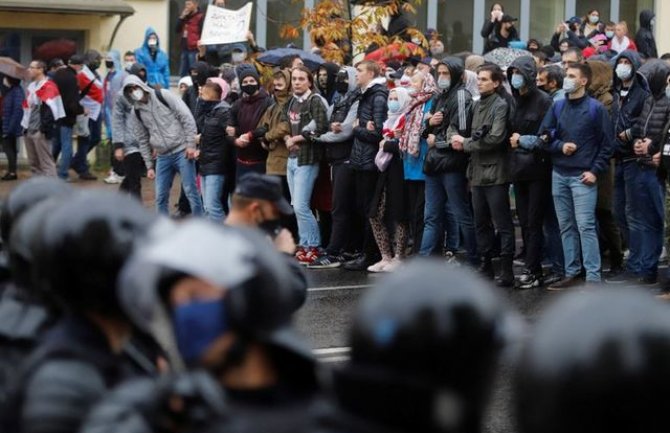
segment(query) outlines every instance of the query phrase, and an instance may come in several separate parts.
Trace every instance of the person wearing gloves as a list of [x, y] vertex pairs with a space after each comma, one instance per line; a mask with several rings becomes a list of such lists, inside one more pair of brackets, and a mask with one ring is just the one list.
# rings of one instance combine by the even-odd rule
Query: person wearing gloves
[[192, 114], [180, 98], [168, 91], [160, 89], [154, 90], [137, 76], [131, 75], [124, 80], [123, 93], [133, 105], [132, 130], [139, 143], [145, 162], [150, 161], [152, 152], [156, 153], [156, 164], [155, 171], [151, 162], [147, 162], [148, 178], [155, 179], [156, 189], [156, 209], [165, 216], [169, 214], [168, 208], [170, 191], [175, 174], [179, 173], [184, 191], [190, 204], [193, 216], [203, 215], [202, 201], [197, 189], [195, 164], [197, 128]]
[[170, 85], [170, 81], [169, 58], [165, 51], [160, 48], [160, 41], [156, 31], [151, 27], [147, 27], [145, 34], [143, 45], [135, 50], [136, 61], [144, 65], [147, 70], [147, 82], [149, 86], [158, 89], [169, 89]]

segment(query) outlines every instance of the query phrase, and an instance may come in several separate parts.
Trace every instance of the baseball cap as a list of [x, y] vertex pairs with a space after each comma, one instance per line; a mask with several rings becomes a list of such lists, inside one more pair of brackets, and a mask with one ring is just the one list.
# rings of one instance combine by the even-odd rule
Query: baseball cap
[[238, 182], [234, 194], [247, 198], [265, 200], [274, 203], [277, 207], [280, 213], [286, 215], [290, 215], [294, 213], [292, 207], [284, 197], [282, 191], [282, 186], [279, 179], [268, 175], [264, 175], [256, 173], [246, 173]]
[[568, 24], [574, 24], [581, 25], [582, 22], [580, 17], [576, 16], [574, 16], [565, 22]]
[[85, 63], [85, 59], [83, 55], [75, 54], [69, 59], [69, 64], [72, 65], [82, 65]]
[[518, 21], [518, 19], [508, 14], [504, 14], [500, 21], [503, 23], [510, 22], [514, 22]]

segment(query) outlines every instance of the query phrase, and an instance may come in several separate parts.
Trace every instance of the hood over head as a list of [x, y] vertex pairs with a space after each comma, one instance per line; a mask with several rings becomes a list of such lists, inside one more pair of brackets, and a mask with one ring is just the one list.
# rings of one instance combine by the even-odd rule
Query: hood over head
[[206, 62], [198, 61], [192, 65], [190, 69], [191, 75], [193, 79], [194, 85], [201, 86], [205, 84], [207, 80], [210, 76], [210, 66]]
[[[612, 60], [613, 69], [616, 70], [616, 66], [619, 59], [624, 58], [630, 61], [632, 65], [632, 71], [637, 81], [646, 81], [642, 75], [638, 73], [640, 68], [642, 64], [642, 60], [639, 54], [635, 51], [629, 50], [625, 50], [613, 59]], [[614, 88], [620, 88], [623, 84], [621, 79], [614, 72], [613, 78]], [[646, 82], [644, 84], [646, 87]]]
[[[530, 56], [523, 56], [514, 60], [507, 70], [507, 76], [510, 83], [513, 74], [512, 69], [516, 68], [522, 76], [523, 76], [526, 88], [531, 89], [537, 88], [536, 87], [537, 67], [534, 58]], [[515, 88], [512, 92], [518, 92]]]
[[106, 58], [111, 58], [114, 63], [114, 67], [116, 71], [122, 71], [122, 67], [121, 60], [120, 52], [117, 50], [111, 50], [106, 53]]
[[146, 28], [143, 46], [147, 49], [149, 49], [148, 40], [151, 35], [155, 35], [157, 39], [157, 42], [156, 49], [160, 49], [160, 39], [156, 31], [153, 27], [150, 26]]
[[[328, 94], [334, 92], [334, 87], [337, 76], [340, 69], [340, 66], [336, 64], [331, 62], [323, 63], [319, 68], [319, 70], [324, 69], [327, 71], [328, 77], [326, 87], [326, 89], [319, 89], [324, 91]], [[318, 75], [317, 78], [318, 81]]]
[[639, 71], [647, 80], [652, 95], [657, 99], [665, 95], [665, 89], [667, 86], [667, 78], [670, 73], [670, 66], [665, 61], [658, 59], [651, 59], [641, 67]]
[[211, 77], [207, 78], [206, 82], [211, 82], [219, 85], [220, 86], [222, 91], [220, 100], [223, 101], [225, 100], [230, 92], [230, 86], [224, 79], [217, 77]]
[[139, 76], [140, 72], [143, 71], [144, 73], [144, 82], [146, 79], [147, 75], [147, 71], [146, 66], [140, 63], [136, 62], [128, 69], [128, 73], [131, 75], [140, 77]]
[[129, 74], [123, 81], [123, 93], [128, 99], [130, 101], [135, 102], [132, 98], [129, 97], [130, 88], [137, 86], [143, 89], [146, 93], [151, 93], [155, 91], [145, 82], [141, 80], [138, 76], [133, 74]]
[[588, 60], [586, 63], [591, 67], [592, 73], [592, 78], [588, 89], [590, 94], [597, 99], [600, 96], [611, 91], [612, 84], [613, 70], [608, 62], [593, 60]]
[[651, 29], [651, 22], [655, 15], [651, 10], [646, 9], [646, 10], [641, 11], [639, 17], [640, 23], [640, 27], [647, 29]]
[[447, 67], [450, 73], [451, 79], [451, 85], [450, 90], [458, 86], [456, 84], [464, 84], [464, 75], [465, 67], [464, 63], [462, 59], [457, 57], [449, 56], [441, 60], [436, 67], [436, 71], [441, 64]]
[[347, 74], [348, 78], [348, 92], [352, 92], [353, 91], [357, 88], [356, 79], [356, 70], [354, 67], [350, 66], [345, 66], [340, 68], [340, 72], [344, 71]]

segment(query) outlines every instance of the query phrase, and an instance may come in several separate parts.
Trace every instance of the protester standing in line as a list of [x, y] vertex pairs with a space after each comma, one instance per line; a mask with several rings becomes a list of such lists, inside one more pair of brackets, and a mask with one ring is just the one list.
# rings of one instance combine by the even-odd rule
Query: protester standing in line
[[23, 109], [24, 93], [19, 80], [13, 77], [5, 76], [3, 80], [2, 111], [2, 136], [3, 144], [2, 148], [8, 160], [8, 167], [7, 171], [0, 180], [8, 181], [17, 179], [17, 157], [18, 149], [17, 145], [18, 139], [23, 133], [21, 126], [21, 122], [23, 115]]

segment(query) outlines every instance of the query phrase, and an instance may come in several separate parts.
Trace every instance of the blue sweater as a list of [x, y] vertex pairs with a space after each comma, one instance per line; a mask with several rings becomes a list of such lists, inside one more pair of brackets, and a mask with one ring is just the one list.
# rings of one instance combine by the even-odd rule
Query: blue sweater
[[[428, 150], [427, 140], [421, 137], [419, 145], [419, 155], [415, 157], [408, 154], [405, 154], [403, 158], [404, 170], [404, 176], [405, 180], [425, 181], [425, 175], [423, 171], [423, 167]], [[425, 118], [426, 113], [429, 113], [432, 107], [433, 101], [433, 97], [427, 102], [425, 103], [423, 113]]]
[[3, 106], [2, 131], [2, 136], [10, 136], [17, 137], [22, 135], [21, 121], [23, 116], [23, 110], [22, 105], [24, 98], [24, 93], [21, 86], [14, 86], [8, 91], [2, 99]]
[[[546, 147], [552, 158], [553, 169], [562, 176], [580, 176], [584, 171], [589, 171], [598, 176], [607, 170], [609, 160], [612, 156], [615, 148], [614, 143], [613, 130], [608, 112], [604, 106], [597, 101], [589, 102], [589, 95], [575, 100], [567, 99], [556, 119], [555, 112], [558, 108], [554, 107], [547, 112], [540, 129], [541, 135], [548, 131], [551, 137]], [[575, 143], [577, 147], [576, 152], [569, 156], [563, 155], [563, 145], [569, 142]], [[589, 108], [590, 104], [595, 104], [595, 110]]]

